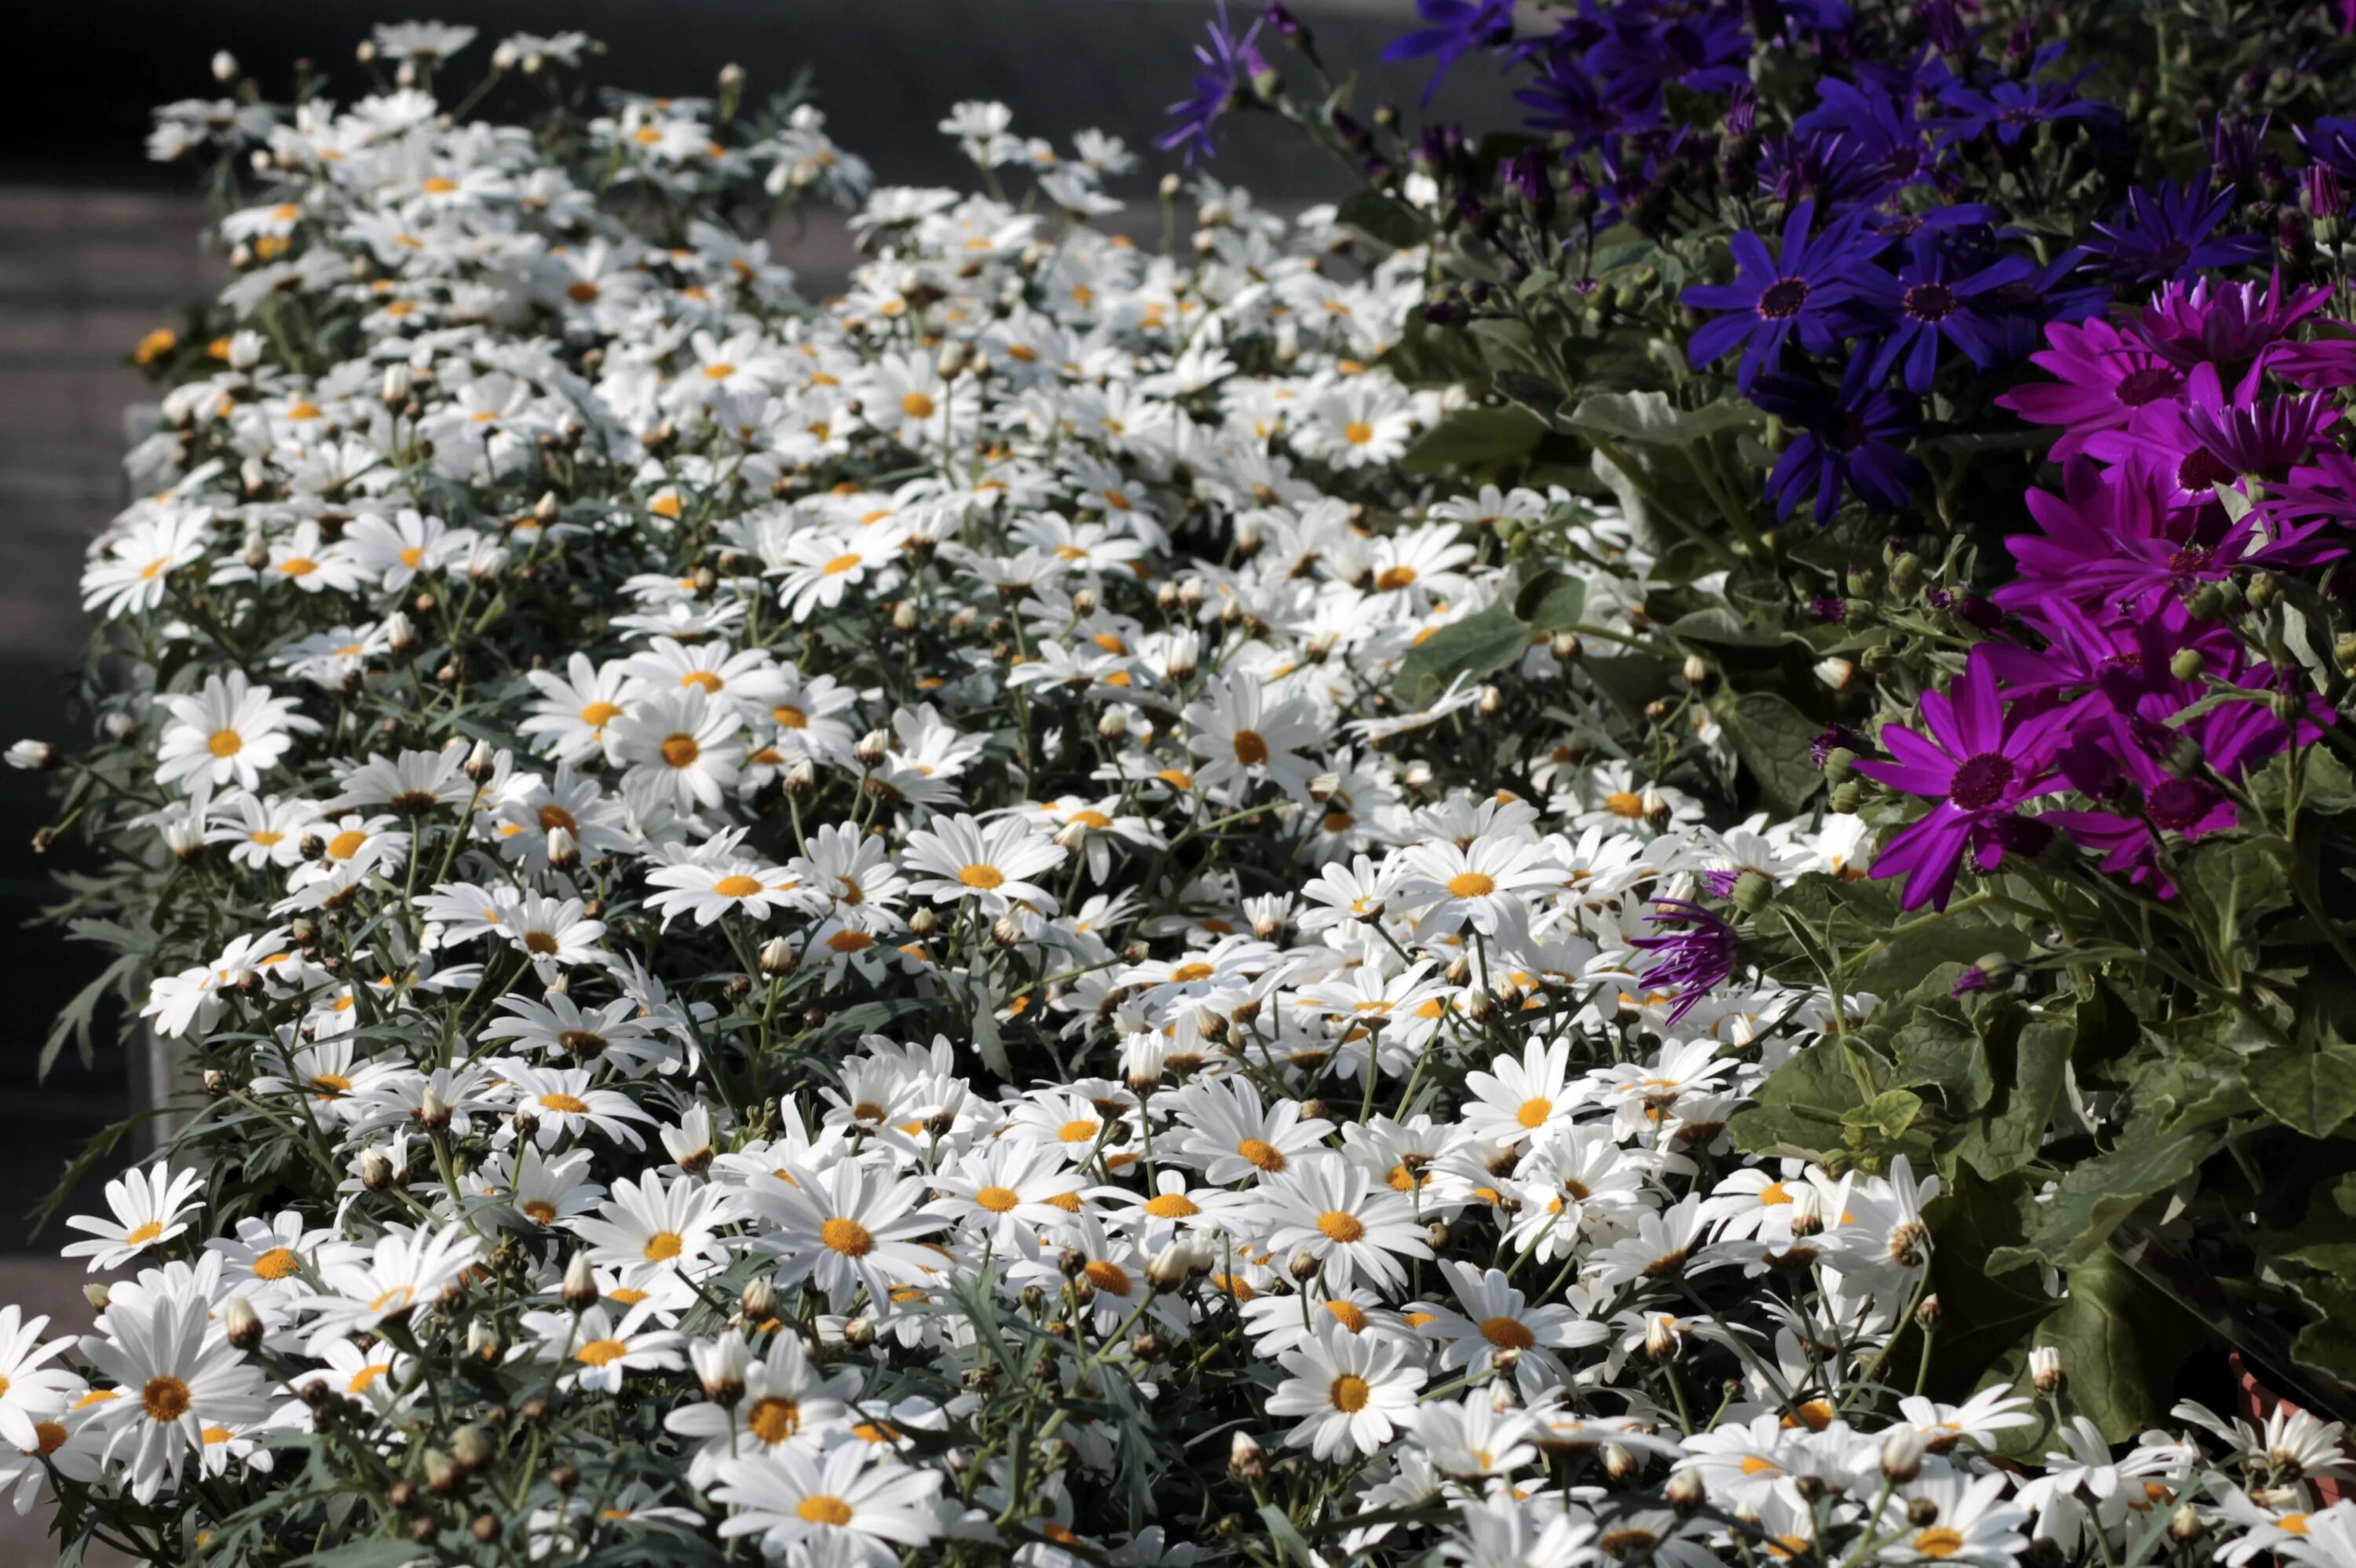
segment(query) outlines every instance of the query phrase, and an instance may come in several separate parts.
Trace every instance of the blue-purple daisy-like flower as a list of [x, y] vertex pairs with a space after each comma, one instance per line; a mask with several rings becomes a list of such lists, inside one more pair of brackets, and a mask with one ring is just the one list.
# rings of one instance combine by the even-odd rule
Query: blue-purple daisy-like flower
[[1793, 208], [1783, 229], [1779, 254], [1771, 254], [1759, 235], [1747, 230], [1735, 234], [1730, 242], [1739, 271], [1735, 283], [1688, 287], [1680, 298], [1688, 306], [1726, 313], [1699, 328], [1689, 346], [1690, 361], [1698, 368], [1740, 347], [1744, 351], [1737, 379], [1746, 391], [1760, 375], [1778, 368], [1785, 344], [1794, 338], [1811, 352], [1831, 355], [1837, 347], [1837, 308], [1852, 297], [1852, 276], [1866, 266], [1857, 219], [1838, 217], [1812, 237], [1816, 206], [1803, 200]]
[[1184, 146], [1189, 165], [1199, 153], [1206, 157], [1216, 154], [1210, 133], [1211, 125], [1228, 109], [1255, 75], [1269, 67], [1254, 44], [1261, 23], [1257, 19], [1238, 37], [1230, 23], [1225, 0], [1219, 0], [1216, 17], [1206, 25], [1207, 41], [1194, 49], [1198, 66], [1187, 97], [1168, 106], [1174, 123], [1154, 141], [1165, 152]]
[[1388, 63], [1430, 57], [1435, 64], [1421, 98], [1427, 104], [1445, 76], [1465, 55], [1475, 50], [1498, 48], [1512, 41], [1517, 0], [1416, 0], [1417, 14], [1426, 25], [1399, 36], [1386, 48], [1381, 58]]
[[2093, 225], [2096, 237], [2085, 249], [2106, 261], [2115, 278], [2132, 283], [2155, 283], [2190, 277], [2197, 272], [2255, 262], [2266, 253], [2267, 240], [2260, 235], [2215, 233], [2234, 208], [2235, 187], [2213, 190], [2211, 174], [2204, 168], [2184, 186], [2167, 181], [2130, 191], [2126, 206], [2110, 222]]

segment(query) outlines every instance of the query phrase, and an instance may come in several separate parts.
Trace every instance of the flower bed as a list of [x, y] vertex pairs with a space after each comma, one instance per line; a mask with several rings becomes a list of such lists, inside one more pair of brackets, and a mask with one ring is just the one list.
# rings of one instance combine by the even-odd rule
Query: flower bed
[[[2335, 1030], [2342, 613], [2330, 594], [2351, 471], [2319, 438], [2352, 369], [2323, 285], [2169, 284], [2134, 315], [2153, 282], [2265, 254], [2201, 179], [2130, 206], [2099, 258], [1973, 208], [1950, 250], [1892, 230], [1982, 178], [2085, 202], [2105, 113], [2023, 36], [2000, 69], [1938, 5], [1868, 42], [1936, 46], [1944, 113], [1878, 142], [1845, 75], [1761, 94], [1849, 23], [1829, 1], [1686, 31], [1635, 4], [1515, 52], [1550, 142], [1472, 143], [1295, 103], [1260, 42], [1325, 68], [1290, 14], [1215, 28], [1172, 142], [1202, 153], [1230, 108], [1281, 110], [1367, 176], [1348, 202], [1283, 218], [1207, 176], [1164, 179], [1162, 246], [1092, 229], [1138, 160], [1101, 134], [1054, 148], [979, 102], [948, 119], [983, 193], [882, 188], [794, 99], [585, 97], [582, 38], [509, 38], [476, 86], [461, 27], [380, 28], [359, 101], [192, 101], [160, 112], [159, 154], [215, 156], [234, 279], [217, 302], [138, 347], [166, 389], [85, 585], [117, 666], [87, 747], [19, 746], [104, 856], [68, 911], [116, 960], [50, 1040], [59, 1050], [111, 992], [190, 1061], [185, 1121], [64, 1250], [109, 1274], [97, 1333], [65, 1341], [0, 1310], [0, 1450], [20, 1506], [156, 1562], [723, 1561], [1521, 1564], [2356, 1559], [2356, 1507], [2327, 1507], [2341, 1429], [2291, 1407], [2253, 1429], [2176, 1399], [2186, 1296], [2222, 1279], [2272, 1367], [2331, 1392], [2346, 1243], [2319, 1193], [2345, 1192], [2349, 1051]], [[1761, 173], [1755, 119], [1784, 114], [1773, 226], [1691, 218], [1665, 108], [1726, 113], [1730, 191]], [[865, 259], [841, 295], [810, 303], [763, 236], [812, 202], [846, 206]], [[1513, 5], [1428, 0], [1408, 54], [1505, 49]], [[2021, 528], [1963, 513], [2037, 476], [2037, 435], [2069, 443]], [[1600, 90], [1621, 130], [1569, 118]]]

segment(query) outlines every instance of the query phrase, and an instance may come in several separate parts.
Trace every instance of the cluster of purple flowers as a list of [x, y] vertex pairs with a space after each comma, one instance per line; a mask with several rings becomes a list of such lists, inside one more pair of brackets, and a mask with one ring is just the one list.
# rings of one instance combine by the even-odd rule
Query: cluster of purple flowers
[[[2329, 299], [2329, 289], [2286, 287], [2278, 276], [2266, 283], [2169, 282], [2139, 310], [2124, 317], [2054, 324], [2034, 361], [2058, 379], [2022, 386], [1997, 400], [2033, 422], [2061, 426], [2062, 488], [2028, 493], [2034, 528], [2008, 539], [2017, 574], [1992, 595], [2006, 618], [1945, 691], [1923, 698], [1920, 728], [1884, 727], [1885, 759], [1858, 762], [1860, 773], [1938, 804], [1895, 837], [1875, 863], [1877, 876], [1909, 876], [1905, 905], [1944, 904], [1965, 857], [1992, 870], [2008, 850], [2035, 854], [2059, 832], [2100, 859], [2103, 869], [2171, 898], [2173, 849], [2238, 824], [2238, 809], [2226, 788], [2284, 749], [2319, 740], [2333, 716], [2303, 670], [2263, 657], [2235, 581], [2254, 571], [2329, 569], [2356, 543], [2356, 462], [2328, 443], [2340, 390], [2356, 386], [2356, 338], [2297, 336]], [[2024, 814], [2029, 802], [2067, 792], [2075, 798], [2057, 808]]]

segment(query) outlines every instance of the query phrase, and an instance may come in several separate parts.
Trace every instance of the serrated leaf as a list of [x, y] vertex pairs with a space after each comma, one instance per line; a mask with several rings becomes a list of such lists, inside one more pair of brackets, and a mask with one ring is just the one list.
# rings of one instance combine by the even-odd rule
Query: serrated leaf
[[1515, 594], [1515, 614], [1535, 634], [1547, 633], [1579, 622], [1585, 609], [1588, 584], [1584, 579], [1552, 571], [1538, 573]]
[[2132, 1125], [2114, 1149], [2072, 1167], [2062, 1178], [2040, 1223], [2017, 1259], [2003, 1256], [1997, 1261], [1998, 1268], [2027, 1261], [2041, 1261], [2067, 1266], [2079, 1264], [2099, 1253], [2121, 1222], [2148, 1200], [2190, 1177], [2219, 1145], [2219, 1138], [2205, 1132], [2164, 1133], [2146, 1121]]
[[1893, 1088], [1841, 1115], [1842, 1125], [1859, 1135], [1861, 1146], [1871, 1149], [1898, 1144], [1920, 1116], [1926, 1104], [1921, 1096], [1909, 1090]]
[[1982, 1009], [1982, 1040], [1997, 1092], [1983, 1115], [1962, 1126], [1950, 1146], [1956, 1157], [1992, 1179], [2018, 1171], [2037, 1156], [2062, 1099], [2074, 1040], [2073, 1022], [2066, 1016], [2029, 1014], [2017, 1004]]
[[2297, 1043], [2274, 1047], [2249, 1062], [2245, 1074], [2251, 1093], [2261, 1107], [2308, 1138], [2327, 1137], [2356, 1113], [2356, 1046], [2331, 1039], [2311, 1049]]
[[1841, 1055], [1843, 1046], [1827, 1040], [1803, 1048], [1762, 1083], [1751, 1105], [1737, 1113], [1728, 1124], [1739, 1148], [1756, 1155], [1822, 1159], [1845, 1152], [1845, 1115], [1863, 1103], [1857, 1083]]
[[1755, 427], [1765, 422], [1759, 410], [1737, 400], [1726, 400], [1692, 411], [1679, 409], [1665, 393], [1655, 391], [1593, 393], [1580, 400], [1566, 420], [1574, 428], [1618, 440], [1676, 446], [1689, 445], [1726, 429]]

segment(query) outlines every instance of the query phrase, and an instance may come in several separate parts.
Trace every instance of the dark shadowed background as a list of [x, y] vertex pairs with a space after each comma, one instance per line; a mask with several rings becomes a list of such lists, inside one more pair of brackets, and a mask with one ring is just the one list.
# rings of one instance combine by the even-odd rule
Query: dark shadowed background
[[[1148, 163], [1118, 194], [1143, 201], [1172, 160], [1151, 149], [1165, 105], [1183, 93], [1211, 0], [429, 0], [392, 5], [311, 0], [89, 0], [13, 7], [6, 30], [16, 69], [0, 103], [0, 744], [21, 735], [72, 741], [66, 681], [85, 635], [76, 589], [84, 542], [122, 504], [122, 411], [148, 391], [124, 360], [129, 346], [221, 276], [198, 244], [206, 213], [191, 193], [197, 170], [146, 163], [142, 145], [154, 103], [220, 94], [208, 62], [226, 48], [272, 96], [283, 96], [298, 57], [314, 60], [343, 100], [366, 90], [353, 49], [377, 22], [425, 16], [483, 29], [454, 78], [468, 83], [503, 32], [583, 30], [610, 46], [597, 79], [620, 88], [674, 94], [708, 93], [723, 64], [744, 65], [758, 99], [808, 69], [832, 132], [889, 183], [964, 184], [968, 171], [936, 123], [961, 99], [999, 99], [1015, 109], [1017, 132], [1057, 139], [1089, 125], [1124, 136]], [[129, 1072], [104, 1017], [92, 1065], [66, 1057], [44, 1083], [35, 1070], [48, 1023], [99, 969], [98, 951], [28, 923], [53, 897], [48, 879], [70, 849], [37, 856], [31, 837], [49, 817], [45, 780], [0, 771], [0, 1298], [52, 1314], [51, 1334], [88, 1327], [80, 1270], [54, 1262], [57, 1229], [32, 1237], [27, 1217], [90, 1136], [130, 1111]], [[1282, 207], [1329, 199], [1350, 188], [1347, 175], [1283, 128], [1246, 115], [1227, 122], [1213, 173]], [[1361, 69], [1360, 108], [1384, 95], [1411, 104], [1423, 70], [1376, 63], [1383, 45], [1413, 17], [1411, 0], [1298, 0], [1329, 63]], [[816, 226], [789, 261], [820, 292], [840, 281], [851, 258], [839, 225]], [[1434, 109], [1494, 125], [1509, 111], [1492, 72], [1471, 71], [1442, 92]], [[52, 1561], [36, 1526], [0, 1511], [0, 1568]], [[82, 1183], [75, 1207], [98, 1208], [104, 1168]], [[1233, 0], [1239, 19], [1257, 0]]]

